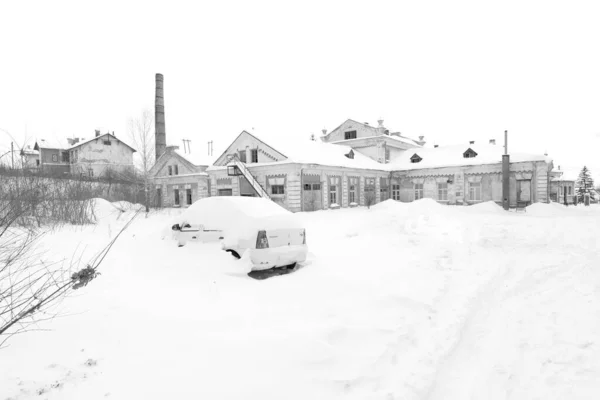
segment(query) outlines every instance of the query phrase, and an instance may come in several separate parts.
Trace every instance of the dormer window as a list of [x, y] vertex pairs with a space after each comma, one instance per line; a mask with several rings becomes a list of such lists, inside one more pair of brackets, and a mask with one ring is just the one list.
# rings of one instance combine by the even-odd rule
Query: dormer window
[[344, 133], [344, 136], [345, 140], [356, 139], [357, 137], [357, 131], [355, 130], [351, 130], [353, 131], [348, 131]]
[[466, 158], [475, 158], [477, 155], [477, 153], [473, 150], [470, 148], [463, 153], [463, 157]]
[[350, 150], [350, 152], [344, 155], [346, 156], [346, 157], [350, 159], [354, 159], [354, 154], [353, 150]]
[[422, 161], [422, 159], [419, 155], [415, 153], [410, 159], [411, 161], [411, 163], [417, 163], [421, 161]]

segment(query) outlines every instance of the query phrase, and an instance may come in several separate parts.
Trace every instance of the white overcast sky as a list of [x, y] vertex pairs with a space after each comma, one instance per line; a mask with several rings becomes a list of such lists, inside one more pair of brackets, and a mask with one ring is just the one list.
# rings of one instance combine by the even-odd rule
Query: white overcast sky
[[429, 145], [496, 139], [501, 143], [504, 129], [509, 130], [509, 150], [548, 153], [561, 168], [576, 172], [586, 163], [600, 182], [600, 1], [315, 1], [215, 1], [207, 2], [93, 1], [0, 1], [0, 147], [6, 147], [8, 132], [17, 140], [69, 136], [90, 137], [97, 127], [127, 138], [127, 119], [154, 105], [154, 77], [157, 72], [164, 74], [167, 141], [180, 145], [182, 138], [191, 139], [193, 152], [206, 151], [206, 142], [213, 139], [215, 152], [220, 153], [242, 129], [250, 130], [267, 139], [273, 136], [308, 139], [311, 133], [319, 135], [322, 128], [332, 129], [348, 118], [374, 123], [381, 116], [388, 128], [412, 137], [424, 135]]

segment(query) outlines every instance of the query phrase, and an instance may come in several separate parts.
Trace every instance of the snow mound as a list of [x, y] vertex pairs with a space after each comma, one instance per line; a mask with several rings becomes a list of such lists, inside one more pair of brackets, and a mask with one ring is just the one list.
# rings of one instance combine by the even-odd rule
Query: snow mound
[[411, 213], [415, 213], [426, 214], [435, 213], [440, 211], [442, 207], [448, 207], [439, 203], [435, 200], [430, 198], [424, 198], [408, 203], [408, 209]]
[[557, 216], [564, 215], [566, 210], [566, 206], [556, 203], [549, 203], [551, 204], [543, 203], [534, 203], [526, 208], [526, 210], [529, 215], [545, 217]]
[[107, 200], [100, 198], [96, 198], [92, 200], [93, 202], [93, 206], [94, 216], [97, 223], [118, 217], [121, 212], [120, 210]]
[[495, 213], [499, 214], [505, 212], [503, 208], [499, 205], [493, 201], [488, 201], [481, 203], [475, 204], [469, 207], [469, 210], [473, 210], [478, 211], [489, 213]]
[[389, 199], [382, 202], [376, 204], [371, 207], [372, 208], [378, 210], [389, 210], [393, 211], [401, 209], [400, 208], [404, 209], [406, 208], [405, 204], [397, 201], [395, 200]]
[[123, 212], [128, 211], [136, 211], [141, 208], [145, 207], [141, 204], [137, 204], [131, 203], [127, 201], [117, 201], [111, 203], [115, 208]]

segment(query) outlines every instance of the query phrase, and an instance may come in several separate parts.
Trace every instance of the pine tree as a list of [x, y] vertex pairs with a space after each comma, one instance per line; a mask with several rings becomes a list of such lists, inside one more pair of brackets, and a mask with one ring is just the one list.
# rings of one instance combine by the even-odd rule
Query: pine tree
[[594, 185], [594, 181], [588, 168], [584, 166], [579, 175], [577, 180], [575, 184], [576, 188], [576, 192], [577, 200], [582, 203], [584, 200], [584, 195], [588, 192], [591, 200], [595, 200], [595, 192], [593, 191]]

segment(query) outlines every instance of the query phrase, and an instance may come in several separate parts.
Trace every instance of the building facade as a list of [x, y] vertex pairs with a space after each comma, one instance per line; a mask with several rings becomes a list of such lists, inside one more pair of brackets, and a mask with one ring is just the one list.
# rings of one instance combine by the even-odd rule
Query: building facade
[[[92, 177], [105, 177], [111, 175], [122, 176], [134, 173], [133, 154], [135, 149], [110, 133], [102, 134], [97, 130], [93, 139], [75, 138], [68, 138], [64, 144], [58, 141], [51, 141], [43, 139], [36, 141], [33, 151], [37, 152], [36, 166], [45, 173], [53, 175], [82, 175]], [[28, 162], [34, 162], [31, 158]]]
[[[189, 154], [181, 154], [176, 145], [163, 149], [156, 148], [158, 159], [152, 174], [160, 205], [186, 207], [198, 199], [209, 196], [266, 196], [292, 212], [371, 205], [389, 199], [406, 202], [428, 197], [448, 205], [468, 205], [491, 200], [514, 207], [533, 203], [550, 201], [550, 179], [552, 171], [552, 160], [545, 156], [516, 153], [505, 155], [502, 146], [496, 146], [494, 140], [487, 144], [470, 143], [465, 145], [427, 148], [422, 136], [415, 140], [387, 129], [379, 119], [377, 127], [349, 119], [329, 133], [325, 129], [320, 140], [306, 140], [298, 143], [284, 136], [276, 142], [262, 140], [253, 133], [242, 131], [218, 158], [209, 162], [192, 161]], [[166, 142], [164, 119], [163, 76], [157, 73], [157, 113], [162, 114], [161, 123], [156, 126], [157, 137]], [[508, 196], [504, 200], [503, 183], [508, 182]], [[508, 162], [503, 168], [503, 159]]]

